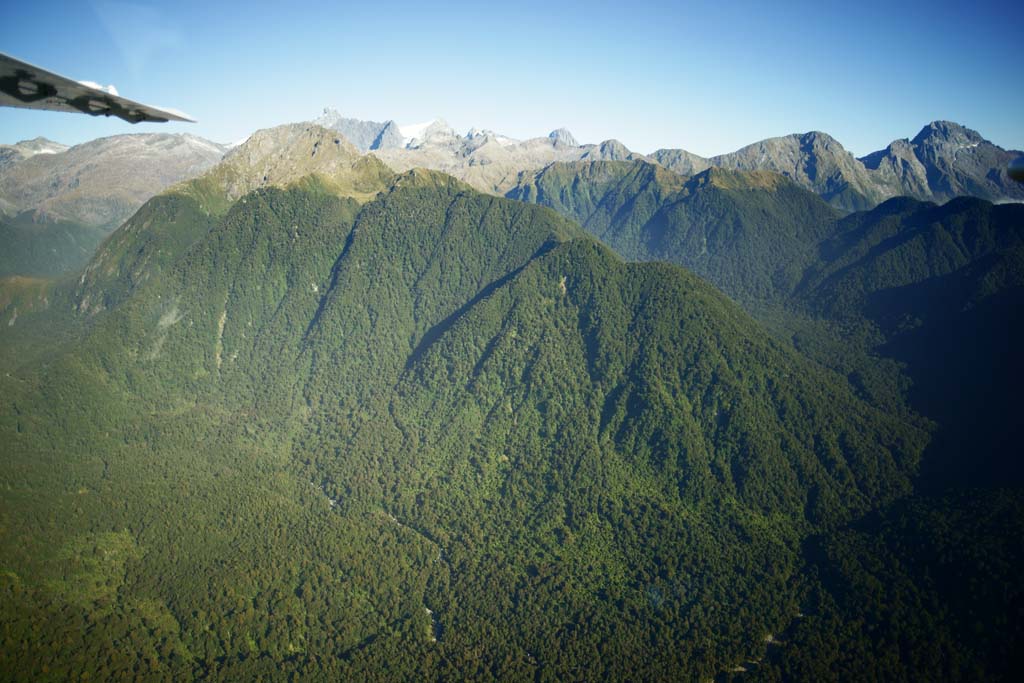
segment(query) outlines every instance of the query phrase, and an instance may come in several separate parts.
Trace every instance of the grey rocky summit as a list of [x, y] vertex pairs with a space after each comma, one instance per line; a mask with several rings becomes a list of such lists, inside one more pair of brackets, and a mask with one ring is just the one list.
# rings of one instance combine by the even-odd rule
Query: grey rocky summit
[[313, 121], [318, 125], [339, 132], [358, 149], [363, 152], [374, 150], [400, 148], [404, 146], [403, 138], [396, 123], [392, 119], [384, 122], [365, 121], [341, 116], [336, 110], [325, 108], [321, 116]]
[[577, 147], [580, 145], [570, 131], [565, 128], [559, 128], [553, 131], [547, 136], [557, 145], [563, 145], [571, 147]]
[[1024, 186], [1013, 181], [1007, 176], [1007, 165], [1022, 152], [1003, 149], [985, 139], [976, 131], [950, 121], [935, 121], [926, 126], [911, 140], [896, 140], [885, 149], [861, 158], [866, 168], [876, 173], [883, 181], [899, 186], [900, 194], [941, 202], [962, 195], [975, 196], [992, 201], [1011, 200], [1024, 200]]
[[682, 150], [659, 150], [652, 155], [654, 159], [674, 171], [687, 175], [701, 172], [711, 167], [717, 167], [744, 171], [769, 170], [790, 178], [802, 186], [818, 194], [835, 206], [847, 210], [860, 210], [870, 208], [890, 195], [877, 188], [861, 163], [836, 140], [825, 133], [814, 131], [761, 140], [734, 152], [706, 159]]
[[520, 173], [539, 170], [550, 163], [580, 161], [627, 161], [649, 159], [683, 176], [693, 176], [715, 167], [743, 171], [770, 171], [785, 176], [845, 212], [867, 210], [892, 197], [903, 196], [940, 203], [961, 195], [974, 196], [995, 202], [1024, 200], [1024, 185], [1012, 181], [1007, 174], [1007, 165], [1021, 153], [1001, 149], [971, 129], [945, 120], [931, 123], [912, 139], [896, 140], [885, 149], [858, 159], [832, 136], [817, 130], [761, 140], [733, 152], [706, 158], [681, 149], [661, 149], [648, 156], [632, 151], [614, 138], [597, 144], [580, 144], [567, 128], [557, 128], [544, 137], [517, 140], [488, 129], [474, 128], [464, 135], [457, 132], [442, 119], [402, 128], [390, 120], [382, 123], [342, 117], [338, 112], [327, 108], [315, 123], [339, 132], [363, 153], [371, 152], [396, 172], [424, 168], [446, 172], [485, 192], [503, 194], [516, 185]]
[[770, 170], [786, 176], [818, 194], [838, 208], [849, 211], [868, 209], [891, 197], [908, 196], [923, 200], [943, 202], [957, 196], [970, 195], [996, 202], [1024, 199], [1024, 186], [1013, 182], [1007, 176], [1006, 166], [1021, 152], [1004, 150], [986, 140], [977, 132], [952, 122], [938, 120], [928, 125], [913, 139], [896, 140], [885, 149], [857, 159], [831, 136], [821, 132], [808, 132], [763, 140], [731, 153], [706, 158], [678, 149], [660, 149], [651, 156], [665, 167], [685, 175], [692, 175], [713, 166], [743, 170]]

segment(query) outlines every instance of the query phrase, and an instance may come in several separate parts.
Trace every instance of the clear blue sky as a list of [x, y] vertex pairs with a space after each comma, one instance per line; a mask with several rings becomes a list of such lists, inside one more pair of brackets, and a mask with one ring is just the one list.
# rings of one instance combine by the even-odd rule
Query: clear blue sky
[[911, 137], [928, 121], [947, 118], [970, 126], [1003, 147], [1024, 149], [1024, 2], [859, 1], [803, 3], [592, 1], [409, 3], [401, 1], [347, 3], [174, 1], [151, 2], [7, 0], [0, 29], [0, 51], [78, 79], [116, 85], [122, 95], [147, 103], [178, 108], [198, 118], [200, 124], [130, 124], [70, 114], [0, 109], [0, 143], [42, 135], [68, 144], [122, 132], [187, 131], [224, 143], [239, 140], [257, 128], [313, 118], [328, 105], [351, 117], [413, 123], [441, 116], [461, 132], [475, 125], [525, 139], [564, 125], [585, 143], [615, 137], [638, 152], [676, 146], [704, 155], [727, 152], [765, 137], [812, 130], [826, 130], [858, 156], [883, 147], [894, 138]]

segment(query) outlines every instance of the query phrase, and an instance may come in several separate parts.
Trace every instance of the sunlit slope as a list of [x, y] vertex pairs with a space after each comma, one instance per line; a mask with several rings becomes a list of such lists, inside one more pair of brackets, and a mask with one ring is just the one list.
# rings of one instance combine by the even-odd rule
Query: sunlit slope
[[780, 175], [764, 171], [742, 172], [713, 168], [687, 179], [650, 163], [638, 161], [554, 164], [532, 177], [524, 177], [508, 196], [548, 206], [573, 219], [626, 258], [634, 260], [666, 260], [689, 268], [740, 301], [766, 301], [787, 295], [798, 282], [802, 268], [814, 260], [816, 242], [831, 232], [839, 213], [818, 197]]
[[706, 282], [673, 265], [624, 263], [570, 222], [545, 208], [479, 194], [446, 175], [418, 170], [394, 180], [382, 195], [363, 205], [317, 178], [249, 193], [224, 211], [205, 212], [194, 198], [172, 223], [143, 220], [131, 227], [138, 244], [175, 244], [152, 252], [161, 265], [129, 280], [64, 355], [0, 379], [7, 486], [0, 493], [0, 551], [4, 591], [3, 670], [12, 678], [110, 677], [137, 671], [149, 678], [289, 676], [512, 679], [708, 678], [762, 649], [765, 633], [786, 626], [799, 609], [800, 542], [907, 492], [925, 435], [859, 401], [841, 381], [772, 340], [751, 318]]
[[181, 258], [195, 242], [205, 235], [240, 197], [259, 188], [284, 188], [296, 184], [307, 184], [316, 191], [365, 202], [389, 186], [394, 176], [376, 157], [360, 155], [359, 151], [336, 133], [310, 124], [291, 124], [255, 132], [246, 142], [230, 151], [221, 163], [199, 178], [176, 185], [149, 201], [103, 244], [86, 267], [74, 291], [73, 297], [80, 312], [94, 314], [120, 302], [138, 286]]

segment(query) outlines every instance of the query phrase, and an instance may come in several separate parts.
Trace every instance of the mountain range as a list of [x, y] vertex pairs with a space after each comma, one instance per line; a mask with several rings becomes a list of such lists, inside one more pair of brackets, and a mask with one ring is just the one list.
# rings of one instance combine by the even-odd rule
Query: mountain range
[[993, 201], [1024, 201], [1024, 189], [1007, 177], [1006, 168], [1022, 152], [1003, 149], [985, 140], [979, 133], [955, 123], [939, 121], [927, 125], [913, 140], [896, 140], [885, 149], [858, 159], [844, 149], [840, 143], [825, 133], [813, 132], [763, 140], [728, 154], [705, 158], [677, 149], [661, 149], [647, 156], [635, 153], [614, 139], [595, 145], [581, 145], [565, 130], [554, 131], [547, 140], [558, 140], [560, 144], [545, 143], [543, 138], [521, 142], [487, 131], [472, 131], [464, 136], [457, 135], [442, 121], [436, 121], [421, 138], [406, 139], [406, 145], [399, 145], [397, 135], [388, 146], [371, 148], [388, 164], [399, 171], [418, 166], [451, 172], [480, 190], [504, 194], [517, 172], [537, 170], [552, 162], [649, 159], [683, 175], [691, 176], [713, 167], [738, 170], [768, 170], [784, 175], [844, 211], [868, 209], [894, 196], [910, 196], [922, 200], [942, 202], [965, 194]]
[[[565, 129], [554, 130], [546, 137], [520, 141], [488, 130], [474, 129], [462, 136], [441, 120], [408, 126], [346, 118], [327, 108], [313, 123], [338, 132], [364, 154], [374, 154], [396, 173], [423, 167], [446, 172], [485, 192], [505, 195], [521, 181], [520, 174], [532, 174], [555, 162], [647, 160], [688, 177], [712, 168], [771, 171], [782, 174], [844, 211], [869, 209], [892, 196], [907, 196], [938, 203], [965, 194], [995, 201], [1024, 201], [1024, 190], [1006, 177], [1006, 164], [1021, 153], [999, 149], [974, 131], [954, 123], [938, 121], [927, 126], [912, 140], [896, 140], [885, 149], [857, 160], [828, 134], [814, 132], [764, 140], [732, 153], [706, 159], [682, 150], [663, 149], [647, 156], [632, 152], [615, 139], [596, 144], [581, 144]], [[41, 138], [0, 148], [0, 213], [4, 214], [5, 244], [10, 243], [0, 273], [30, 276], [60, 274], [83, 264], [100, 240], [151, 196], [174, 183], [198, 175], [220, 159], [229, 147], [191, 136], [115, 136], [70, 148]]]
[[660, 149], [649, 155], [634, 153], [616, 140], [580, 145], [568, 130], [558, 129], [545, 138], [520, 141], [486, 130], [474, 129], [462, 136], [440, 119], [404, 129], [393, 121], [378, 123], [344, 118], [330, 109], [314, 122], [340, 132], [364, 152], [373, 152], [397, 172], [419, 167], [444, 171], [485, 192], [504, 194], [513, 187], [518, 173], [539, 170], [551, 162], [647, 159], [688, 177], [714, 167], [741, 171], [768, 170], [787, 177], [844, 211], [866, 210], [896, 195], [941, 203], [958, 196], [974, 196], [992, 201], [1024, 201], [1024, 188], [1007, 177], [1007, 165], [1023, 152], [1003, 149], [984, 139], [978, 132], [949, 121], [932, 121], [912, 139], [895, 140], [886, 148], [858, 159], [844, 149], [841, 143], [825, 133], [815, 131], [762, 140], [731, 153], [705, 158], [680, 149]]
[[742, 170], [770, 170], [787, 176], [843, 210], [864, 210], [895, 196], [908, 196], [923, 200], [943, 202], [958, 196], [969, 195], [993, 201], [1024, 200], [1024, 188], [1008, 178], [1006, 171], [1009, 162], [1021, 155], [1020, 151], [1004, 150], [988, 141], [975, 131], [949, 121], [936, 121], [926, 126], [911, 140], [896, 140], [886, 148], [858, 159], [844, 149], [840, 143], [825, 133], [813, 132], [769, 139], [745, 147], [735, 152], [706, 159], [681, 150], [661, 149], [650, 156], [655, 160], [684, 175], [691, 175], [714, 166]]
[[[30, 627], [39, 634], [4, 664], [9, 672], [63, 675], [80, 669], [53, 647], [62, 630], [96, 622], [83, 642], [100, 678], [138, 667], [146, 675], [279, 675], [363, 677], [386, 666], [398, 677], [628, 677], [708, 677], [764, 648], [764, 634], [784, 630], [799, 609], [800, 539], [834, 528], [908, 492], [926, 433], [863, 402], [841, 379], [774, 340], [745, 312], [706, 282], [675, 265], [626, 263], [570, 221], [545, 208], [477, 192], [450, 176], [422, 169], [389, 176], [377, 195], [367, 198], [359, 151], [319, 127], [285, 127], [254, 136], [208, 174], [153, 199], [97, 253], [78, 288], [52, 295], [77, 306], [52, 306], [50, 323], [88, 314], [73, 341], [2, 379], [8, 466], [20, 472], [17, 506], [5, 495], [6, 605], [3, 652]], [[56, 514], [29, 538], [22, 527], [40, 504]], [[159, 641], [165, 652], [149, 662], [135, 658]], [[45, 465], [61, 452], [75, 453], [65, 469]], [[254, 180], [257, 187], [236, 198], [236, 178]], [[117, 290], [99, 309], [81, 305]], [[189, 542], [171, 541], [183, 528], [196, 536]], [[63, 512], [84, 505], [71, 523]], [[30, 317], [17, 328], [31, 335]]]
[[[835, 204], [856, 197], [848, 186], [829, 197], [808, 187], [819, 175], [714, 166], [678, 172], [613, 142], [580, 146], [566, 130], [522, 143], [482, 130], [461, 137], [440, 121], [407, 128], [333, 118], [331, 128], [306, 122], [257, 131], [205, 172], [158, 191], [100, 245], [84, 267], [61, 279], [12, 278], [0, 285], [0, 453], [4, 474], [0, 495], [0, 679], [9, 680], [119, 679], [544, 680], [1015, 680], [1024, 650], [1024, 473], [1016, 456], [1024, 261], [1023, 207], [964, 196], [940, 204], [901, 196], [853, 213]], [[928, 163], [945, 169], [927, 187], [963, 188], [998, 154], [943, 130], [919, 144]], [[816, 140], [802, 154], [838, 154], [838, 143]], [[414, 159], [450, 165], [452, 173], [402, 166]], [[780, 142], [772, 163], [796, 163]]]

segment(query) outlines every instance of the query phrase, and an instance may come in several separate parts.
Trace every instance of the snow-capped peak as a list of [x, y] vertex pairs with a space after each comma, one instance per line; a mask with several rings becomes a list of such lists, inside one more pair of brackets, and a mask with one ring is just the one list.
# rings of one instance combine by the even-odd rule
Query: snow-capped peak
[[399, 125], [399, 131], [403, 139], [403, 144], [407, 147], [415, 141], [422, 139], [426, 130], [434, 124], [440, 121], [440, 119], [431, 119], [433, 120], [415, 124]]

